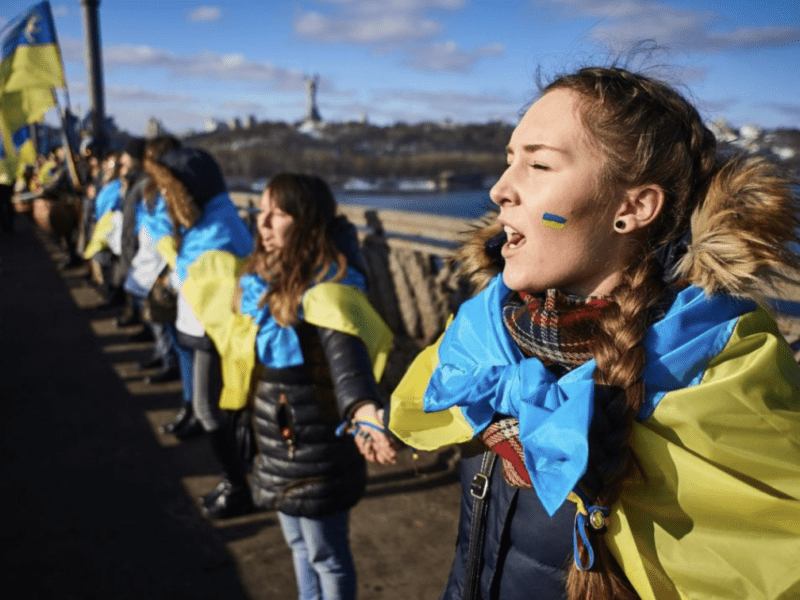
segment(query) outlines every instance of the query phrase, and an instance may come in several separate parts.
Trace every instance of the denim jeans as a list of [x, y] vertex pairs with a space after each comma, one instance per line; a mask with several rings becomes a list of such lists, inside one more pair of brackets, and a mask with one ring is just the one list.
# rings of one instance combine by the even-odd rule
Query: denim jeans
[[183, 347], [178, 343], [174, 324], [167, 324], [167, 331], [169, 335], [178, 360], [178, 364], [183, 388], [183, 398], [184, 402], [191, 403], [193, 394], [193, 354], [191, 349]]
[[280, 512], [277, 513], [284, 537], [292, 552], [299, 600], [353, 600], [356, 596], [356, 574], [349, 543], [349, 510], [326, 518], [310, 518], [289, 516]]

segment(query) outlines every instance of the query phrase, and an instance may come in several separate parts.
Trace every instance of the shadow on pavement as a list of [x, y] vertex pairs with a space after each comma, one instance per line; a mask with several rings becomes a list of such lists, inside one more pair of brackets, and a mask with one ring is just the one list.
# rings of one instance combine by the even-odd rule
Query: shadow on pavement
[[[19, 219], [15, 234], [0, 236], [0, 394], [5, 410], [0, 431], [6, 515], [3, 538], [3, 587], [25, 598], [182, 599], [200, 600], [208, 598], [268, 600], [297, 597], [291, 558], [273, 512], [261, 512], [228, 521], [207, 522], [200, 516], [195, 500], [218, 483], [217, 465], [208, 443], [201, 437], [180, 442], [173, 436], [160, 433], [158, 427], [173, 418], [182, 398], [180, 381], [148, 386], [138, 363], [152, 352], [152, 343], [130, 341], [140, 326], [117, 328], [114, 312], [95, 310], [100, 295], [86, 280], [86, 267], [60, 271], [55, 265], [65, 255], [47, 236], [26, 219]], [[434, 453], [423, 453], [414, 461], [406, 450], [393, 468], [370, 465], [367, 493], [350, 514], [351, 544], [358, 574], [358, 593], [360, 600], [403, 600], [438, 598], [451, 565], [456, 534], [460, 485], [457, 476], [458, 450], [450, 449]]]
[[[201, 518], [180, 482], [186, 463], [199, 463], [191, 446], [165, 450], [157, 441], [142, 408], [157, 405], [174, 410], [180, 399], [178, 392], [142, 397], [133, 396], [110, 366], [89, 323], [93, 311], [80, 309], [70, 296], [69, 287], [77, 286], [75, 278], [62, 279], [48, 251], [59, 252], [31, 223], [19, 218], [15, 234], [0, 236], [0, 394], [4, 408], [1, 439], [5, 516], [3, 530], [3, 589], [25, 598], [246, 598], [233, 561], [225, 546], [226, 537]], [[139, 360], [144, 353], [133, 350], [122, 355], [123, 360]], [[247, 527], [264, 527], [263, 521]]]

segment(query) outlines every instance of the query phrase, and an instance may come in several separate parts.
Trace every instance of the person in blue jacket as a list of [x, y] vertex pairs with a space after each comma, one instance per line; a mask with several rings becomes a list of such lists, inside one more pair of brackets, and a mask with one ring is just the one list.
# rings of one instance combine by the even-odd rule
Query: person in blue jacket
[[507, 146], [507, 168], [489, 194], [499, 209], [496, 221], [476, 233], [461, 254], [461, 263], [480, 292], [462, 304], [440, 340], [417, 357], [391, 398], [390, 430], [410, 446], [427, 450], [463, 442], [461, 512], [456, 553], [442, 599], [561, 600], [800, 597], [800, 368], [763, 302], [783, 278], [797, 278], [798, 260], [789, 248], [797, 240], [799, 208], [789, 178], [763, 157], [723, 155], [695, 108], [667, 83], [617, 67], [588, 67], [554, 79], [522, 117]]
[[250, 512], [253, 508], [246, 473], [247, 469], [237, 452], [228, 422], [229, 415], [219, 407], [222, 379], [217, 320], [230, 313], [235, 285], [236, 264], [252, 252], [253, 238], [230, 197], [220, 168], [211, 155], [199, 149], [184, 147], [167, 152], [160, 157], [148, 157], [145, 161], [145, 169], [165, 199], [172, 226], [172, 235], [160, 237], [156, 245], [171, 268], [166, 279], [177, 295], [177, 315], [175, 324], [178, 345], [191, 350], [193, 359], [192, 379], [193, 387], [191, 410], [207, 434], [223, 472], [222, 482], [201, 503], [201, 511], [207, 518], [226, 518]]
[[[136, 242], [128, 242], [135, 250], [130, 263], [123, 286], [132, 302], [132, 309], [128, 316], [140, 319], [158, 278], [167, 266], [167, 262], [157, 249], [156, 241], [171, 228], [165, 202], [154, 182], [145, 174], [136, 185], [136, 192], [133, 198], [126, 198], [137, 205], [132, 209], [128, 205], [126, 219], [132, 219], [133, 223], [123, 222], [123, 242], [126, 236], [125, 227], [133, 229], [127, 235], [136, 237]], [[178, 359], [185, 360], [185, 352], [174, 344], [174, 324], [170, 321], [163, 321], [150, 310], [144, 319], [144, 326], [149, 329], [154, 343], [154, 352], [150, 357], [140, 362], [140, 368], [160, 367], [160, 371], [145, 378], [146, 383], [157, 383], [170, 380], [179, 372]], [[143, 154], [155, 161], [164, 154], [181, 146], [180, 140], [170, 135], [164, 135], [147, 141]], [[184, 376], [185, 370], [180, 370], [185, 385], [192, 378]], [[189, 403], [192, 395], [184, 390], [184, 400]], [[170, 433], [177, 428], [177, 424], [167, 427]]]

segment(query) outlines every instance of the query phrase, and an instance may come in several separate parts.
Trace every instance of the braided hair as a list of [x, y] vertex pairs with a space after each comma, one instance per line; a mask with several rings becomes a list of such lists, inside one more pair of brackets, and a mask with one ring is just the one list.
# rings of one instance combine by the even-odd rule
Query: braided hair
[[[594, 350], [597, 366], [595, 378], [597, 384], [619, 389], [621, 393], [599, 394], [595, 411], [606, 430], [602, 436], [594, 436], [590, 458], [587, 478], [595, 482], [591, 495], [595, 505], [610, 506], [619, 498], [623, 479], [631, 473], [633, 462], [629, 441], [634, 421], [642, 404], [644, 393], [642, 374], [645, 363], [643, 341], [653, 308], [663, 296], [662, 269], [654, 254], [658, 247], [682, 236], [689, 229], [692, 212], [700, 205], [718, 167], [716, 141], [696, 110], [681, 94], [663, 82], [616, 67], [607, 68], [591, 67], [556, 79], [544, 88], [543, 93], [558, 89], [572, 90], [579, 95], [579, 112], [584, 126], [604, 156], [600, 185], [605, 201], [612, 202], [626, 190], [643, 185], [658, 185], [664, 192], [664, 206], [657, 218], [637, 240], [641, 247], [636, 255], [644, 258], [631, 264], [623, 271], [621, 281], [612, 293], [615, 303], [599, 324], [600, 331]], [[633, 598], [637, 596], [601, 539], [596, 539], [596, 567], [585, 572], [572, 565], [566, 588], [571, 599], [596, 600], [610, 598]]]

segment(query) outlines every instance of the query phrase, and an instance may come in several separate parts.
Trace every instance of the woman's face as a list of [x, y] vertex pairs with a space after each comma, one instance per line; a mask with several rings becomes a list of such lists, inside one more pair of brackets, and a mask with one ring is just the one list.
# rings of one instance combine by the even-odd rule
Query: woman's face
[[293, 222], [293, 217], [279, 208], [273, 198], [271, 197], [269, 188], [267, 188], [261, 197], [260, 206], [261, 211], [258, 217], [257, 222], [258, 231], [265, 250], [269, 253], [284, 247], [287, 239], [288, 231]]
[[591, 142], [577, 112], [577, 92], [557, 89], [546, 94], [532, 105], [514, 131], [507, 148], [507, 169], [490, 192], [492, 201], [500, 207], [499, 222], [504, 226], [508, 239], [502, 249], [505, 265], [503, 273], [504, 283], [513, 290], [537, 293], [552, 288], [585, 296], [610, 292], [616, 286], [622, 262], [621, 236], [614, 233], [615, 203], [601, 202], [599, 184], [603, 160], [602, 154]]

